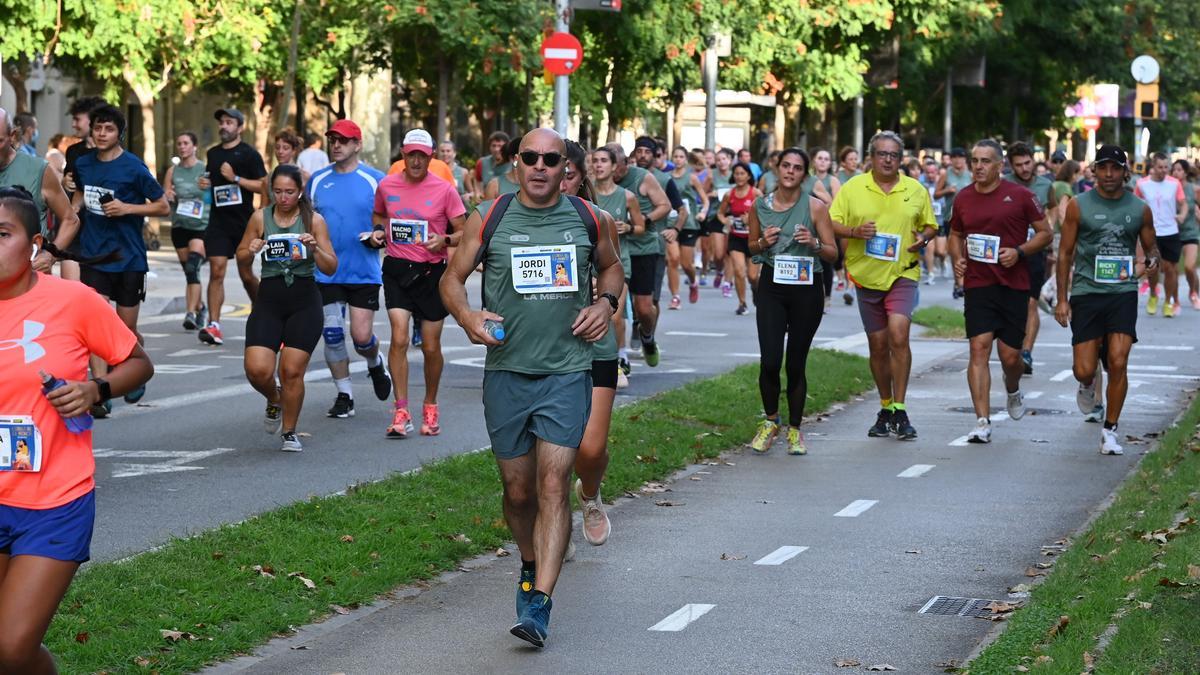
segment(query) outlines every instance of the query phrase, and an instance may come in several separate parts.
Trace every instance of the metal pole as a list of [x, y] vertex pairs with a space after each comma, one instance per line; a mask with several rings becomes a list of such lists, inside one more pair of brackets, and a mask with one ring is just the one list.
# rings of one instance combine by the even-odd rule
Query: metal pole
[[[567, 76], [556, 76], [554, 87], [554, 108], [555, 130], [565, 138], [568, 131], [569, 81]], [[569, 0], [556, 0], [556, 30], [560, 32], [569, 32]]]
[[945, 84], [944, 111], [944, 149], [947, 153], [953, 147], [952, 142], [952, 116], [953, 104], [952, 93], [953, 83], [952, 70], [948, 69]]
[[860, 95], [855, 98], [854, 105], [854, 130], [853, 145], [861, 158], [863, 155], [864, 130], [863, 111], [863, 97]]
[[715, 47], [716, 38], [714, 34], [709, 36], [709, 46], [704, 55], [704, 77], [706, 94], [705, 149], [715, 149], [716, 99], [718, 72], [718, 58]]

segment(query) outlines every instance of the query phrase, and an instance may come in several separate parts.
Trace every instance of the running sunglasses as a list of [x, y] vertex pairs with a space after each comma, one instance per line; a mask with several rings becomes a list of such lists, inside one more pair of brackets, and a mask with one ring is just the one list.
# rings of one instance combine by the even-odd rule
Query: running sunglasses
[[563, 157], [562, 153], [554, 152], [540, 153], [530, 150], [519, 152], [519, 156], [523, 164], [531, 167], [536, 165], [540, 157], [547, 167], [555, 167], [562, 161]]

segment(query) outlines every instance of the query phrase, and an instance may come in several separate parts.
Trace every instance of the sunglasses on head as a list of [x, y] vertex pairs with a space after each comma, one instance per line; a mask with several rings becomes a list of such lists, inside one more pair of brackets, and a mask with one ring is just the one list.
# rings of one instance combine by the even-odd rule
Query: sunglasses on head
[[554, 152], [540, 153], [530, 150], [519, 152], [520, 161], [524, 164], [531, 167], [536, 165], [540, 157], [546, 167], [555, 167], [562, 161], [563, 157], [562, 153]]

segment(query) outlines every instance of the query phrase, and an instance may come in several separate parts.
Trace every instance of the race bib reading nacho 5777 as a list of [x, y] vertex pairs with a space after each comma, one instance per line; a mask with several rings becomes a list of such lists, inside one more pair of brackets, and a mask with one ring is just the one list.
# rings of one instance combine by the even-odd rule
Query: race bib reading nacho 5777
[[536, 246], [512, 248], [511, 253], [511, 271], [514, 290], [521, 294], [571, 292], [579, 290], [577, 274], [575, 245], [562, 245], [560, 246]]

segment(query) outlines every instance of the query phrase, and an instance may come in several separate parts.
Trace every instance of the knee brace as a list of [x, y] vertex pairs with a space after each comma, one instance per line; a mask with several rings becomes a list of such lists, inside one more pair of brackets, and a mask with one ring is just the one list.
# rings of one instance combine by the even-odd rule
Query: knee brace
[[335, 363], [348, 360], [349, 356], [345, 342], [345, 303], [335, 302], [323, 306], [324, 318], [323, 336], [324, 340], [324, 352], [327, 363]]
[[354, 349], [360, 356], [367, 357], [378, 347], [378, 341], [376, 336], [373, 333], [370, 340], [365, 344], [360, 344], [354, 341]]
[[201, 254], [194, 252], [189, 252], [186, 260], [182, 264], [187, 284], [199, 284], [200, 280], [199, 271], [204, 259]]

